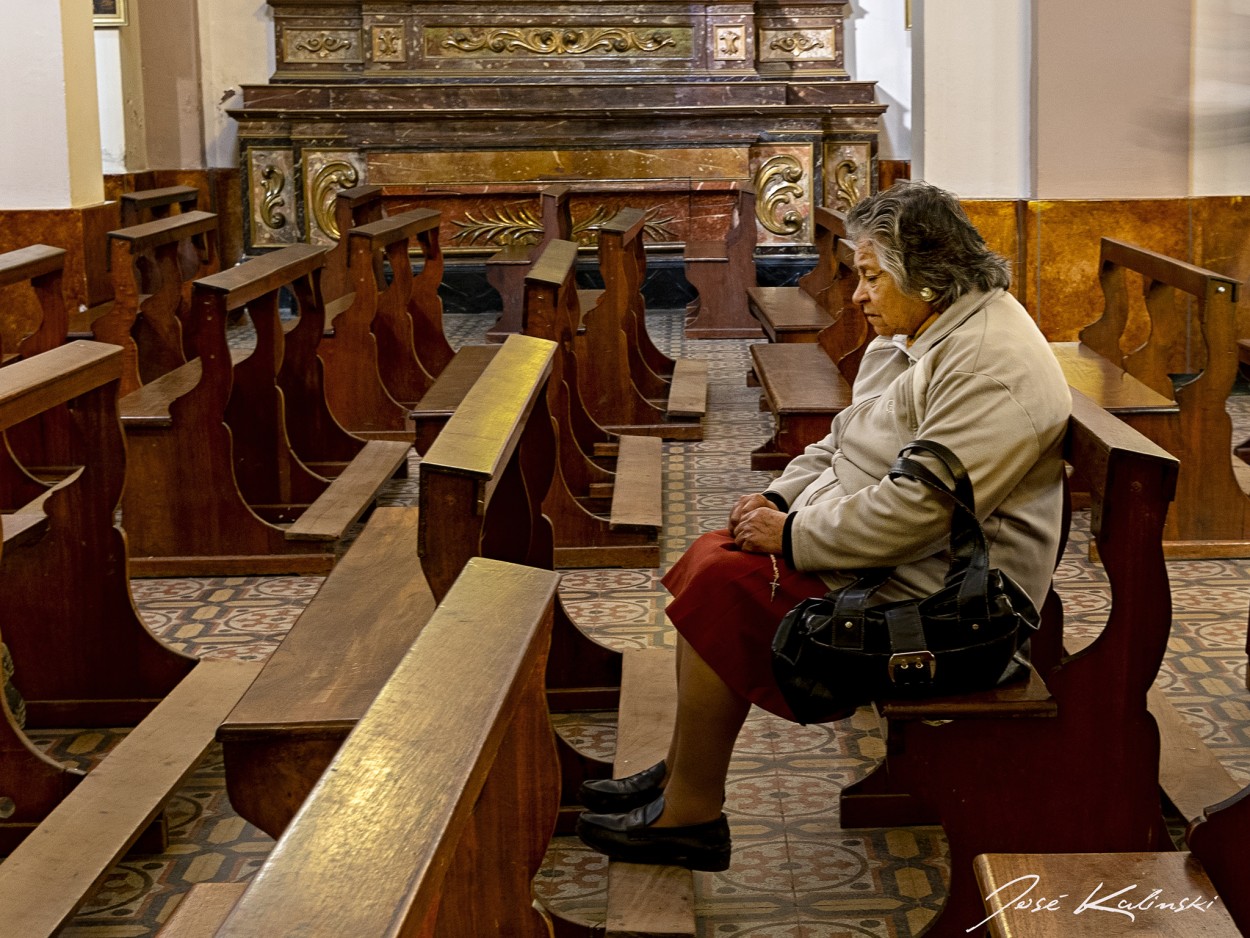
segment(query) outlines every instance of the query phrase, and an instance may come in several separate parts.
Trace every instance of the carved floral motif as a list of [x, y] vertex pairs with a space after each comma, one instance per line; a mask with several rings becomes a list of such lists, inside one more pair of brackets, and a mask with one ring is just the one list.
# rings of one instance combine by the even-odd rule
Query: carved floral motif
[[796, 33], [790, 36], [779, 37], [772, 40], [770, 48], [791, 54], [802, 54], [825, 45], [822, 39], [800, 33]]
[[402, 27], [392, 26], [373, 26], [372, 32], [373, 60], [377, 62], [392, 62], [404, 60], [404, 31]]
[[[540, 214], [530, 207], [505, 206], [483, 212], [481, 218], [466, 212], [463, 219], [453, 219], [452, 224], [459, 229], [453, 236], [453, 240], [464, 246], [479, 244], [505, 246], [515, 244], [531, 245], [537, 243], [544, 234]], [[571, 239], [583, 244], [596, 243], [598, 227], [616, 214], [616, 210], [600, 205], [587, 217], [573, 220]], [[654, 242], [675, 240], [670, 226], [674, 217], [659, 217], [656, 208], [650, 208], [644, 214], [644, 234]]]
[[615, 27], [595, 29], [539, 27], [524, 29], [502, 28], [487, 30], [468, 29], [455, 31], [440, 44], [444, 47], [465, 52], [487, 51], [498, 54], [513, 53], [523, 51], [541, 55], [582, 55], [593, 52], [621, 54], [636, 52], [652, 52], [676, 44], [671, 32], [659, 30], [640, 31]]
[[841, 211], [845, 211], [857, 204], [862, 198], [859, 186], [858, 171], [858, 164], [852, 159], [843, 159], [834, 166], [834, 175], [837, 199], [837, 208]]

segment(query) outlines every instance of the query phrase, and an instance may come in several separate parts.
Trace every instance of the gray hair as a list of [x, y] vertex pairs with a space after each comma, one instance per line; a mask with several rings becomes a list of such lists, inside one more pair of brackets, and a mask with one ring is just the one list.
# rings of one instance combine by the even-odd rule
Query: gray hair
[[881, 268], [892, 277], [904, 295], [916, 296], [926, 287], [935, 294], [930, 304], [940, 313], [967, 291], [1006, 288], [1010, 285], [1010, 262], [989, 250], [977, 229], [973, 226], [954, 194], [925, 182], [900, 181], [886, 191], [872, 195], [855, 205], [847, 215], [847, 235], [853, 242], [873, 244]]

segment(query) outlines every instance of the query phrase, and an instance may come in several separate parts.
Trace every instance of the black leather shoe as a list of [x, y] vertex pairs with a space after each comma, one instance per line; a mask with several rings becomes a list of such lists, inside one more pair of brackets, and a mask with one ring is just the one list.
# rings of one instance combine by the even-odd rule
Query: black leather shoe
[[655, 765], [620, 779], [595, 779], [582, 782], [579, 789], [579, 801], [589, 812], [605, 814], [626, 812], [651, 802], [661, 793], [667, 766], [663, 760]]
[[578, 818], [576, 832], [584, 843], [616, 860], [648, 864], [681, 866], [689, 869], [714, 872], [726, 870], [730, 866], [731, 846], [730, 831], [724, 814], [713, 821], [681, 827], [649, 827], [664, 811], [664, 798], [662, 794], [653, 801], [626, 813], [598, 814], [584, 811]]

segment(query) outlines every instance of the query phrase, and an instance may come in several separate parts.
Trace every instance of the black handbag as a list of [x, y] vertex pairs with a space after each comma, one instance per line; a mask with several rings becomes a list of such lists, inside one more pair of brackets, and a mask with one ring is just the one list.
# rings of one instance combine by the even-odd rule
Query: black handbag
[[[1020, 667], [1017, 655], [1039, 624], [1038, 614], [1027, 594], [1004, 572], [989, 568], [987, 541], [977, 518], [971, 483], [962, 464], [950, 449], [929, 440], [909, 442], [889, 471], [890, 478], [911, 477], [954, 501], [950, 546], [952, 559], [943, 588], [923, 599], [867, 605], [875, 592], [891, 577], [893, 567], [862, 570], [855, 582], [820, 597], [803, 600], [782, 619], [772, 643], [773, 671], [780, 690], [799, 723], [832, 719], [859, 705], [888, 697], [935, 696], [989, 688]], [[954, 481], [953, 489], [908, 453], [923, 451], [941, 460]]]

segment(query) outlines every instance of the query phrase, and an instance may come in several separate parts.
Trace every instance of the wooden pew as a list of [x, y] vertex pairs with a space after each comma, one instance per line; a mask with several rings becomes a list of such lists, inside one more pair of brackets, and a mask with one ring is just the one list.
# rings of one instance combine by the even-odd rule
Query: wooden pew
[[[7, 803], [0, 825], [0, 852], [18, 851], [0, 866], [0, 919], [12, 934], [49, 934], [65, 920], [117, 857], [152, 824], [161, 805], [211, 741], [216, 726], [256, 670], [231, 663], [200, 663], [163, 645], [147, 629], [133, 604], [127, 576], [125, 539], [114, 518], [125, 475], [125, 450], [117, 417], [116, 393], [121, 371], [121, 349], [96, 343], [74, 342], [0, 369], [0, 429], [6, 430], [43, 410], [64, 410], [73, 472], [45, 486], [23, 507], [13, 503], [31, 483], [6, 474], [0, 480], [5, 503], [3, 548], [0, 552], [0, 592], [6, 612], [3, 637], [14, 661], [14, 680], [24, 697], [27, 727], [141, 725], [108, 759], [108, 770], [87, 775], [49, 759], [32, 745], [5, 702], [0, 722], [0, 791]], [[16, 909], [36, 895], [42, 904], [28, 931], [26, 913]], [[107, 813], [107, 823], [89, 831], [88, 818]]]
[[502, 306], [501, 316], [485, 334], [489, 342], [502, 342], [507, 335], [523, 332], [524, 279], [534, 261], [551, 240], [572, 240], [573, 224], [569, 205], [572, 189], [566, 185], [545, 186], [539, 193], [539, 208], [536, 219], [541, 230], [535, 241], [510, 244], [493, 255], [486, 261], [486, 279], [500, 295]]
[[[379, 508], [265, 666], [262, 673], [221, 727], [228, 792], [236, 811], [266, 832], [279, 835], [453, 582], [470, 557], [485, 556], [550, 569], [553, 533], [540, 505], [552, 475], [551, 421], [547, 408], [546, 384], [554, 355], [553, 344], [521, 335], [509, 338], [420, 464], [420, 509]], [[553, 710], [615, 707], [620, 676], [619, 655], [585, 638], [557, 602], [547, 680]], [[564, 748], [561, 752], [567, 801], [583, 779], [605, 773], [606, 767]]]
[[[470, 346], [455, 352], [447, 341], [442, 328], [442, 305], [437, 293], [444, 265], [438, 238], [439, 212], [415, 210], [354, 228], [347, 234], [352, 248], [350, 267], [355, 287], [352, 305], [334, 320], [334, 334], [324, 338], [318, 351], [326, 366], [328, 398], [332, 412], [349, 430], [373, 438], [391, 438], [404, 433], [411, 439], [410, 418], [415, 421], [418, 451], [424, 451], [497, 349], [493, 346]], [[425, 261], [419, 276], [413, 276], [409, 252], [418, 245]], [[393, 276], [388, 284], [383, 277], [383, 261], [389, 263]]]
[[[1164, 551], [1169, 558], [1250, 557], [1250, 499], [1241, 489], [1231, 467], [1232, 430], [1224, 405], [1238, 373], [1235, 308], [1239, 283], [1231, 278], [1117, 240], [1102, 238], [1100, 283], [1107, 303], [1102, 318], [1081, 331], [1081, 345], [1150, 390], [1158, 403], [1157, 409], [1138, 408], [1113, 411], [1182, 461], [1176, 496], [1164, 533]], [[1129, 314], [1128, 273], [1139, 276], [1152, 331], [1142, 347], [1125, 352], [1120, 349]], [[1192, 342], [1198, 349], [1195, 357], [1206, 362], [1197, 376], [1174, 389], [1169, 372], [1179, 369], [1168, 359]], [[1060, 361], [1070, 373], [1071, 345], [1061, 348]]]
[[[662, 450], [659, 438], [625, 434], [615, 437], [618, 447], [617, 471], [613, 477], [593, 461], [594, 445], [602, 441], [606, 432], [596, 422], [581, 398], [579, 372], [587, 367], [606, 367], [600, 359], [581, 360], [576, 350], [575, 324], [579, 305], [575, 280], [576, 244], [559, 240], [550, 242], [526, 278], [525, 333], [559, 344], [547, 396], [555, 430], [555, 475], [543, 506], [555, 529], [555, 563], [561, 567], [657, 566], [659, 562], [659, 531], [663, 521], [661, 464]], [[591, 498], [597, 483], [612, 481], [612, 502], [608, 518], [596, 513]]]
[[198, 209], [199, 191], [196, 187], [181, 185], [121, 193], [119, 197], [121, 224], [125, 228], [167, 217], [176, 210], [180, 213], [189, 213]]
[[813, 343], [818, 341], [818, 335], [841, 311], [845, 301], [842, 291], [835, 288], [844, 272], [838, 270], [839, 259], [837, 244], [846, 238], [845, 215], [818, 205], [813, 214], [817, 260], [813, 269], [800, 278], [796, 286], [767, 287], [751, 286], [746, 292], [750, 312], [758, 320], [770, 342], [779, 343]]
[[593, 308], [585, 310], [581, 330], [575, 338], [576, 353], [582, 365], [578, 377], [587, 412], [609, 432], [654, 435], [665, 439], [702, 440], [702, 417], [706, 411], [707, 367], [703, 361], [688, 358], [674, 363], [655, 348], [647, 333], [641, 289], [646, 270], [643, 243], [644, 213], [636, 209], [623, 209], [599, 228], [599, 264], [606, 288]]
[[728, 338], [757, 338], [760, 333], [759, 323], [748, 308], [747, 293], [756, 283], [754, 256], [757, 239], [755, 212], [756, 194], [753, 185], [741, 184], [725, 241], [688, 241], [684, 249], [685, 278], [696, 289], [697, 297], [686, 309], [685, 337], [695, 339]]
[[[292, 447], [283, 388], [303, 379], [283, 377], [285, 335], [278, 317], [278, 293], [290, 284], [311, 315], [319, 306], [310, 278], [323, 262], [324, 248], [298, 244], [194, 283], [191, 315], [197, 358], [122, 399], [120, 408], [132, 462], [121, 511], [131, 544], [131, 570], [134, 575], [228, 575], [244, 573], [325, 573], [335, 562], [335, 543], [372, 503], [380, 488], [405, 463], [408, 446], [404, 441], [368, 441], [332, 481], [311, 471]], [[235, 363], [226, 338], [226, 315], [246, 307], [257, 336], [255, 351]], [[315, 422], [315, 414], [301, 411], [297, 419]], [[323, 326], [318, 321], [311, 326], [315, 337]]]
[[752, 470], [780, 470], [809, 445], [827, 436], [832, 419], [850, 403], [851, 391], [864, 351], [875, 336], [858, 306], [851, 299], [856, 284], [852, 243], [841, 238], [836, 242], [833, 281], [826, 291], [835, 319], [818, 334], [815, 343], [772, 343], [751, 345], [753, 372], [761, 387], [761, 408], [772, 411], [776, 428], [772, 437], [751, 453]]
[[121, 346], [125, 352], [121, 392], [123, 396], [185, 363], [193, 355], [188, 327], [191, 282], [218, 269], [217, 216], [197, 210], [110, 232], [110, 261], [114, 292], [114, 301], [91, 322], [90, 328], [96, 340]]
[[[557, 574], [477, 557], [468, 564], [399, 663], [275, 847], [242, 893], [230, 883], [192, 889], [185, 922], [181, 907], [160, 934], [166, 938], [188, 938], [194, 934], [242, 935], [379, 936], [388, 934], [549, 936], [550, 916], [533, 901], [532, 886], [554, 826], [559, 788], [558, 767], [543, 692], [544, 657], [550, 640]], [[196, 892], [215, 897], [216, 909], [206, 909]]]

